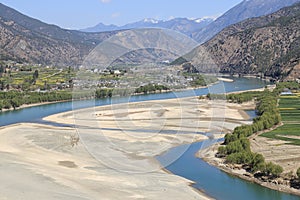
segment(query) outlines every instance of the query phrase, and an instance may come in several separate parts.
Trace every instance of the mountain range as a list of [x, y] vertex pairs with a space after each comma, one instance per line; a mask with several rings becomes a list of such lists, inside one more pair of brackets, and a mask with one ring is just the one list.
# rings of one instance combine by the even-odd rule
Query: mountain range
[[64, 66], [71, 65], [78, 65], [91, 50], [101, 42], [116, 33], [115, 32], [95, 33], [85, 33], [78, 31], [63, 29], [57, 26], [47, 24], [22, 14], [17, 11], [6, 6], [0, 3], [0, 60], [13, 60], [21, 62], [48, 64]]
[[[215, 20], [211, 19], [202, 19], [194, 20], [182, 18], [177, 18], [167, 21], [158, 21], [151, 19], [147, 19], [140, 22], [127, 25], [126, 29], [133, 27], [146, 26], [145, 24], [159, 25], [175, 30], [180, 31], [188, 35], [192, 33], [192, 36], [199, 41], [205, 43], [190, 53], [189, 57], [191, 61], [199, 60], [199, 55], [207, 54], [215, 65], [208, 69], [209, 67], [203, 65], [203, 71], [216, 71], [211, 68], [215, 66], [217, 71], [221, 67], [221, 72], [248, 74], [252, 74], [263, 73], [270, 76], [277, 77], [294, 77], [298, 76], [297, 69], [300, 68], [298, 55], [300, 55], [299, 46], [299, 24], [297, 6], [285, 8], [279, 11], [278, 10], [283, 7], [288, 6], [300, 0], [245, 0]], [[24, 63], [66, 66], [70, 65], [75, 66], [79, 66], [90, 52], [99, 44], [103, 41], [119, 32], [121, 30], [110, 29], [113, 31], [99, 32], [84, 32], [80, 31], [63, 29], [54, 25], [50, 25], [24, 15], [0, 3], [0, 60], [12, 60]], [[171, 60], [167, 57], [172, 55], [150, 50], [147, 50], [134, 53], [129, 53], [127, 57], [120, 60], [132, 63], [135, 62], [131, 58], [138, 58], [139, 62], [143, 61], [142, 56], [147, 57], [149, 62], [153, 59], [160, 60], [156, 57], [162, 55], [162, 60]], [[273, 14], [265, 15], [274, 11], [278, 11]], [[199, 26], [206, 26], [198, 31]], [[262, 15], [262, 17], [253, 17]]]
[[252, 18], [233, 25], [226, 28], [209, 41], [196, 48], [189, 56], [194, 65], [199, 64], [193, 61], [202, 60], [203, 55], [203, 51], [213, 60], [209, 62], [216, 64], [215, 67], [220, 68], [222, 73], [239, 74], [255, 74], [269, 76], [279, 79], [294, 79], [300, 77], [300, 2], [292, 6], [284, 8], [272, 14], [256, 18]]
[[246, 19], [262, 16], [275, 12], [284, 7], [290, 6], [297, 2], [300, 2], [300, 0], [245, 0], [231, 9], [214, 21], [207, 26], [203, 28], [192, 33], [192, 38], [200, 43], [204, 43], [212, 38], [218, 33], [225, 28], [229, 26], [242, 21]]
[[106, 25], [102, 23], [97, 24], [96, 26], [80, 30], [80, 31], [85, 32], [103, 32], [108, 31], [125, 30], [129, 29], [148, 28], [162, 28], [174, 30], [183, 33], [187, 35], [191, 35], [194, 32], [206, 26], [215, 20], [215, 18], [213, 17], [204, 17], [202, 18], [195, 19], [181, 18], [176, 18], [169, 20], [166, 21], [162, 20], [158, 20], [150, 18], [147, 18], [143, 20], [136, 22], [127, 24], [122, 26], [110, 25]]

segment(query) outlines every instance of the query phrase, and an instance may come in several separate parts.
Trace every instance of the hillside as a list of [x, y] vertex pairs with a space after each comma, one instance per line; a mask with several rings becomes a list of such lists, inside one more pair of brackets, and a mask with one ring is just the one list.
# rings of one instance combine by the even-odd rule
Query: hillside
[[233, 8], [228, 11], [223, 15], [216, 20], [205, 27], [193, 32], [192, 36], [197, 42], [203, 43], [209, 40], [225, 28], [229, 26], [242, 21], [250, 18], [262, 16], [275, 12], [284, 7], [290, 6], [299, 1], [300, 0], [245, 0]]
[[9, 59], [23, 62], [47, 64], [58, 65], [79, 65], [87, 54], [99, 43], [113, 34], [115, 32], [97, 33], [83, 33], [78, 31], [66, 30], [54, 25], [50, 25], [24, 15], [15, 10], [8, 7], [0, 3], [0, 59]]
[[286, 77], [294, 79], [299, 77], [299, 73], [300, 53], [300, 4], [296, 4], [296, 5], [282, 9], [272, 14], [262, 17], [250, 19], [231, 26], [225, 29], [211, 40], [195, 49], [190, 55], [193, 58], [190, 60], [199, 60], [201, 56], [200, 52], [205, 50], [205, 53], [209, 55], [217, 67], [221, 68], [221, 72], [235, 74], [256, 74], [270, 76], [277, 79]]
[[247, 20], [226, 29], [213, 39], [204, 45], [209, 53], [213, 56], [215, 61], [221, 68], [221, 72], [232, 73], [252, 74], [263, 73], [268, 76], [279, 78], [285, 77], [291, 74], [293, 67], [299, 64], [300, 42], [300, 4], [283, 9], [273, 14], [263, 17]]

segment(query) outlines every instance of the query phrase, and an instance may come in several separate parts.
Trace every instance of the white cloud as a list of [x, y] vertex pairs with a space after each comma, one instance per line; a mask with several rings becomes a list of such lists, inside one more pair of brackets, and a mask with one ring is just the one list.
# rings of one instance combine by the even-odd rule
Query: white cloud
[[110, 3], [112, 1], [110, 0], [101, 0], [102, 3]]

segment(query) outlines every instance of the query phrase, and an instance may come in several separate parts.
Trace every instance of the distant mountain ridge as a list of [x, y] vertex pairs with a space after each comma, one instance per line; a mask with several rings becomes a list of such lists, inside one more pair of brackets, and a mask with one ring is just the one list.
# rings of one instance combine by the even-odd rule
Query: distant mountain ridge
[[300, 0], [244, 0], [239, 4], [231, 9], [214, 21], [208, 25], [192, 33], [192, 38], [199, 42], [199, 43], [203, 43], [209, 40], [225, 28], [229, 26], [247, 19], [255, 17], [263, 16], [275, 12], [284, 7], [290, 6], [295, 3], [300, 2]]
[[202, 18], [195, 19], [181, 18], [176, 18], [164, 21], [165, 20], [158, 20], [150, 18], [147, 18], [143, 20], [136, 22], [127, 24], [122, 26], [110, 25], [106, 25], [102, 23], [100, 23], [96, 26], [80, 30], [80, 31], [85, 32], [99, 32], [108, 31], [125, 30], [129, 29], [146, 28], [164, 28], [173, 30], [189, 35], [193, 32], [202, 28], [206, 26], [215, 20], [215, 18], [211, 17], [204, 17]]

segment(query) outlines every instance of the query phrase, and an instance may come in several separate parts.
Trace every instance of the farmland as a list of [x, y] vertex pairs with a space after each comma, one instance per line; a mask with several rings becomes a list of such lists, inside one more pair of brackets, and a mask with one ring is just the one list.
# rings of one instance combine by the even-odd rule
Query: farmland
[[282, 120], [282, 121], [284, 125], [270, 132], [262, 134], [261, 136], [269, 138], [287, 141], [287, 143], [295, 145], [300, 145], [300, 97], [299, 93], [291, 96], [281, 96], [279, 102], [279, 108]]

